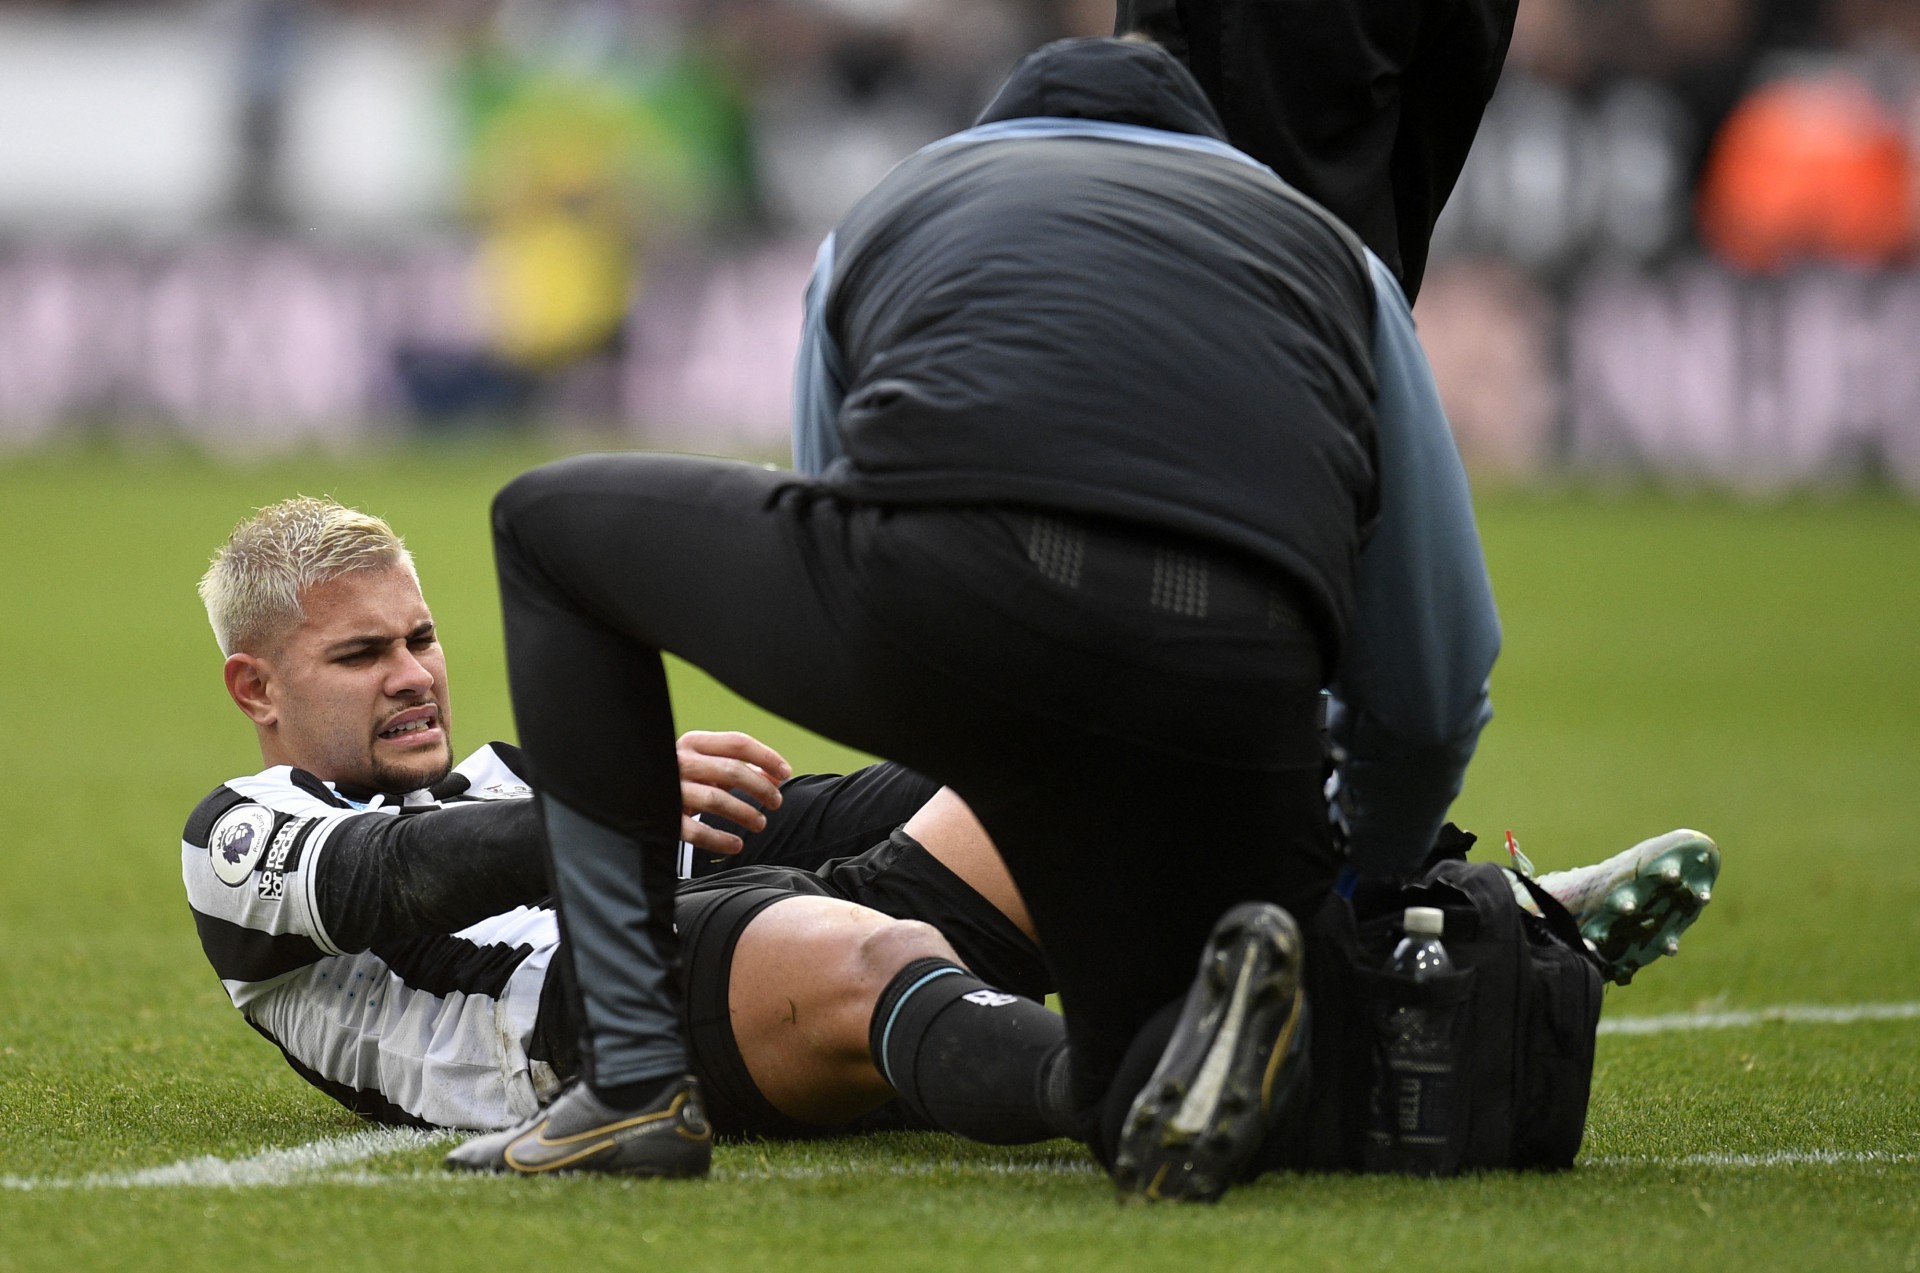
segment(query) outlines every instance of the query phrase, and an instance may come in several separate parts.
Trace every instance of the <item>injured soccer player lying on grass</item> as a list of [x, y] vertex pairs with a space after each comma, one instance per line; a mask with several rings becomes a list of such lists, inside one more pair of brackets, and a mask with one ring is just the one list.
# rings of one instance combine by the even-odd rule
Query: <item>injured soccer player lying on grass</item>
[[[484, 1131], [510, 1127], [538, 1113], [577, 1071], [583, 1017], [573, 963], [552, 909], [533, 782], [514, 747], [490, 743], [454, 766], [445, 659], [408, 553], [385, 523], [327, 501], [294, 499], [264, 509], [238, 526], [201, 584], [233, 700], [254, 724], [266, 770], [224, 783], [196, 807], [183, 836], [183, 875], [204, 949], [235, 1005], [306, 1080], [370, 1120]], [[1042, 1004], [1051, 980], [1020, 898], [985, 833], [956, 795], [901, 767], [882, 763], [845, 776], [797, 776], [775, 751], [740, 733], [688, 733], [679, 742], [684, 848], [676, 913], [688, 1037], [704, 1106], [673, 1110], [686, 1142], [703, 1154], [711, 1132], [787, 1138], [914, 1126], [1001, 1144], [1086, 1136], [1065, 1086], [1065, 1025]], [[1543, 875], [1538, 882], [1569, 905], [1617, 981], [1664, 952], [1704, 905], [1719, 855], [1705, 836], [1676, 831], [1584, 870]], [[585, 1166], [577, 1153], [557, 1152], [547, 1170]]]
[[[222, 784], [194, 810], [183, 840], [185, 882], [204, 948], [235, 1004], [306, 1079], [360, 1113], [384, 1121], [474, 1129], [506, 1127], [538, 1111], [576, 1071], [582, 1012], [553, 910], [532, 787], [513, 747], [486, 746], [455, 767], [444, 654], [408, 555], [384, 523], [322, 500], [292, 500], [263, 510], [237, 528], [202, 584], [233, 700], [254, 723], [266, 770]], [[1036, 1140], [1065, 1132], [1043, 1118], [1044, 1078], [1063, 1043], [1058, 1018], [1041, 1004], [1049, 980], [1012, 885], [963, 805], [914, 773], [882, 764], [845, 777], [796, 777], [774, 751], [740, 734], [689, 734], [679, 744], [686, 873], [677, 908], [689, 1034], [711, 1124], [721, 1131], [788, 1136], [905, 1120], [879, 1110], [901, 1093], [915, 1110], [920, 1072], [933, 1068], [965, 1104], [971, 1085], [987, 1083], [995, 1102], [984, 1122], [945, 1109], [943, 1092], [929, 1095], [916, 1120], [989, 1139]], [[957, 1067], [930, 1063], [954, 1003], [977, 1014], [978, 1058]], [[1028, 1090], [1002, 1097], [997, 1067], [1017, 1067]]]

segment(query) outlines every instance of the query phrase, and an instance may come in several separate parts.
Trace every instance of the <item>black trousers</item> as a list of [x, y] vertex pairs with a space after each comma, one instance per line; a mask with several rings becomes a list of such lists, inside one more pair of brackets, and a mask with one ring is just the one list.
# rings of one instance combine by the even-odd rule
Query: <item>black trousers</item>
[[[660, 651], [675, 652], [752, 701], [828, 737], [898, 761], [960, 792], [994, 838], [1028, 904], [1063, 1002], [1081, 1099], [1100, 1101], [1138, 1028], [1189, 984], [1204, 937], [1219, 914], [1241, 900], [1269, 899], [1304, 913], [1324, 897], [1338, 868], [1321, 798], [1324, 765], [1317, 718], [1325, 639], [1306, 624], [1285, 580], [1192, 543], [1020, 509], [887, 509], [842, 503], [803, 478], [742, 463], [653, 454], [568, 459], [518, 478], [495, 500], [494, 523], [515, 715], [540, 788], [574, 810], [639, 842], [639, 868], [654, 885], [670, 875], [679, 811], [673, 721]], [[563, 898], [569, 940], [618, 941], [621, 918]]]
[[1435, 221], [1454, 187], [1504, 63], [1515, 20], [1517, 0], [1118, 0], [1116, 31], [1148, 33], [1186, 61], [1221, 116], [1229, 139], [1345, 221], [1398, 275], [1410, 301], [1419, 293]]

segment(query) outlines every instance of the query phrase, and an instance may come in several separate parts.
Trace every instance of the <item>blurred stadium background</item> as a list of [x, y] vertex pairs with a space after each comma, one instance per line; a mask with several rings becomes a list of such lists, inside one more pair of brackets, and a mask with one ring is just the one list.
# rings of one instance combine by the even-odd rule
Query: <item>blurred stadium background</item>
[[[780, 455], [801, 287], [819, 234], [897, 158], [965, 121], [1020, 52], [1050, 37], [1107, 30], [1112, 6], [1096, 0], [0, 0], [0, 456], [75, 437], [186, 439], [223, 453], [485, 430], [589, 430], [646, 445]], [[1766, 490], [1870, 480], [1920, 494], [1920, 5], [1910, 0], [1524, 0], [1506, 76], [1445, 221], [1419, 311], [1464, 451], [1478, 471], [1516, 479], [1603, 472]]]

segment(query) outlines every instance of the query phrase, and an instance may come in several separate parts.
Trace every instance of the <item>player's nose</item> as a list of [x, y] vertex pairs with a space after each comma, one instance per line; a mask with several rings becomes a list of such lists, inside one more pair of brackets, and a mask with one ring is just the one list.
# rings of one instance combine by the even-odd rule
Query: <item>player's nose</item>
[[412, 651], [403, 649], [391, 663], [388, 678], [387, 690], [390, 695], [404, 695], [421, 693], [431, 688], [434, 683], [433, 672]]

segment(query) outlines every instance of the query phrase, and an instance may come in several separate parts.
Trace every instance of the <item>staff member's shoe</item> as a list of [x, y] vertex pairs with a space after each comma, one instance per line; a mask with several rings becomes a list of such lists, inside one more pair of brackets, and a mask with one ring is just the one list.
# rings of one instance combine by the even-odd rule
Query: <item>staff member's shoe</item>
[[1228, 911], [1215, 926], [1202, 955], [1199, 970], [1159, 1064], [1126, 1115], [1115, 1155], [1113, 1175], [1122, 1199], [1215, 1201], [1243, 1175], [1277, 1120], [1305, 1067], [1305, 1002], [1302, 986], [1304, 944], [1296, 923], [1282, 907], [1268, 903], [1244, 903]]
[[696, 1081], [690, 1076], [672, 1086], [649, 1107], [619, 1111], [601, 1102], [584, 1082], [577, 1081], [545, 1109], [518, 1126], [467, 1141], [448, 1154], [445, 1163], [449, 1169], [532, 1175], [566, 1172], [592, 1172], [659, 1177], [694, 1177], [707, 1175], [711, 1156], [711, 1131]]

